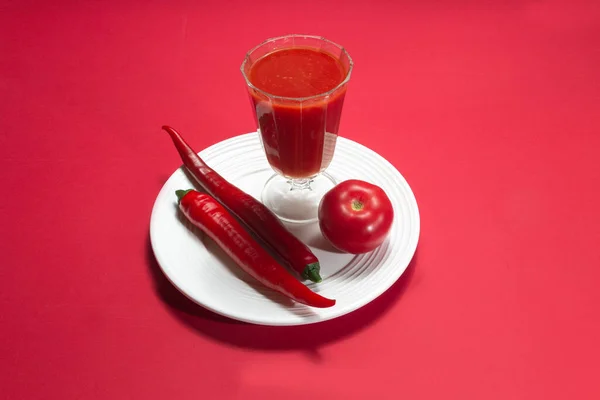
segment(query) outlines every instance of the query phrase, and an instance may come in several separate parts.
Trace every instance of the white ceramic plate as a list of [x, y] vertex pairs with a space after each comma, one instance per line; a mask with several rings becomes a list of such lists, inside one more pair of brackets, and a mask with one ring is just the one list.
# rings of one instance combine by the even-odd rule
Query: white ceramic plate
[[[356, 256], [339, 252], [332, 248], [322, 236], [317, 223], [306, 225], [287, 225], [290, 230], [311, 247], [320, 262], [323, 280], [319, 285], [306, 280], [307, 286], [323, 295], [338, 300], [332, 308], [318, 309], [295, 303], [276, 292], [264, 287], [243, 271], [209, 238], [190, 227], [178, 212], [175, 191], [195, 187], [181, 168], [175, 171], [158, 194], [152, 213], [150, 227], [151, 243], [158, 263], [169, 280], [184, 294], [198, 304], [216, 313], [245, 322], [267, 325], [300, 325], [328, 320], [352, 312], [378, 297], [394, 283], [406, 269], [416, 250], [420, 229], [418, 206], [411, 188], [401, 175], [390, 163], [373, 151], [353, 141], [340, 137], [337, 143], [334, 158], [327, 172], [339, 182], [349, 179], [361, 179], [382, 186], [394, 205], [395, 219], [389, 236], [380, 247], [369, 253]], [[205, 162], [238, 187], [259, 199], [263, 185], [273, 173], [267, 162], [257, 133], [250, 133], [228, 139], [199, 152]]]

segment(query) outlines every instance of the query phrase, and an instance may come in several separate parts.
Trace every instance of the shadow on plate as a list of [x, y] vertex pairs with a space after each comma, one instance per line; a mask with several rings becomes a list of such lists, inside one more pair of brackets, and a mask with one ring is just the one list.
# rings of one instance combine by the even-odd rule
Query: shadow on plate
[[278, 327], [257, 325], [241, 322], [213, 313], [189, 299], [170, 283], [156, 261], [149, 238], [147, 244], [147, 259], [150, 272], [154, 280], [156, 293], [165, 304], [168, 311], [185, 325], [199, 334], [219, 342], [237, 347], [266, 350], [304, 350], [317, 362], [321, 359], [318, 349], [323, 345], [354, 335], [383, 316], [399, 299], [410, 284], [417, 264], [418, 250], [402, 276], [385, 292], [372, 302], [349, 314], [327, 321], [307, 325]]
[[322, 234], [318, 223], [299, 224], [291, 223], [284, 223], [287, 229], [303, 242], [312, 247], [333, 253], [341, 254], [342, 252], [334, 247]]

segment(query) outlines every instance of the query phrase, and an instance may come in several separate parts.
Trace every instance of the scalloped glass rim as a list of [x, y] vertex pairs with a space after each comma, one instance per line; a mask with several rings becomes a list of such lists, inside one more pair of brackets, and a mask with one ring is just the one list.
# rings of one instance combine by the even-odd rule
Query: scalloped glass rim
[[[312, 100], [317, 100], [324, 97], [330, 96], [349, 82], [353, 68], [353, 61], [347, 50], [342, 46], [324, 37], [320, 36], [297, 34], [290, 34], [267, 39], [247, 52], [241, 65], [240, 70], [248, 86], [248, 87], [269, 98], [284, 101], [302, 102]], [[290, 38], [297, 38], [295, 37], [307, 38], [324, 41], [340, 49], [340, 50], [348, 59], [349, 64], [347, 73], [343, 81], [331, 90], [320, 94], [306, 97], [290, 97], [273, 95], [253, 85], [246, 74], [244, 68], [250, 57], [253, 52], [269, 43]]]

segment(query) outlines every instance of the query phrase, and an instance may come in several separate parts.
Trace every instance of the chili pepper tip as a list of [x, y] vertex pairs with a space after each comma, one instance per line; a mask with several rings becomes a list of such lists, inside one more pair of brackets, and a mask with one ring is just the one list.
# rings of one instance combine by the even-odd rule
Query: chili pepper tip
[[179, 135], [175, 129], [170, 126], [166, 125], [163, 125], [161, 128], [168, 133], [171, 137]]

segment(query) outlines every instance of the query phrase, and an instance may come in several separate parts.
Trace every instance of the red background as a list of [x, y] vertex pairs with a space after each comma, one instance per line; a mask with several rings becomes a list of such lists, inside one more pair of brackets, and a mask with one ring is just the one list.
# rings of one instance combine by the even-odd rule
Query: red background
[[[600, 213], [600, 9], [597, 2], [523, 1], [312, 1], [297, 2], [183, 1], [1, 1], [0, 6], [0, 242], [0, 397], [10, 399], [307, 399], [532, 399], [599, 399]], [[420, 206], [422, 230], [417, 254], [404, 276], [384, 295], [355, 313], [318, 325], [277, 329], [241, 324], [220, 318], [190, 303], [165, 281], [152, 255], [148, 237], [150, 213], [156, 194], [180, 161], [161, 125], [170, 124], [183, 133], [197, 150], [255, 128], [239, 68], [244, 52], [266, 38], [287, 33], [320, 34], [346, 46], [356, 63], [340, 128], [342, 135], [365, 144], [391, 161], [411, 184]]]

